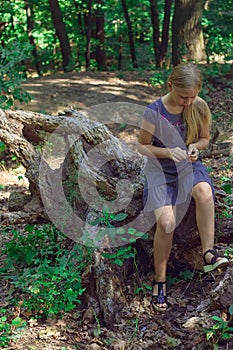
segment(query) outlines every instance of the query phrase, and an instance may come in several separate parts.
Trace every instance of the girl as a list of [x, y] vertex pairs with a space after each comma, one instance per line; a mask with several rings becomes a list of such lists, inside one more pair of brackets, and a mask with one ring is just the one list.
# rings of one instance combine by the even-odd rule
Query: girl
[[152, 306], [159, 311], [164, 311], [168, 308], [166, 293], [166, 275], [167, 265], [171, 250], [174, 230], [183, 217], [189, 205], [191, 198], [195, 200], [197, 226], [200, 236], [204, 262], [204, 272], [211, 271], [221, 266], [228, 264], [228, 259], [219, 256], [213, 248], [214, 244], [214, 210], [213, 187], [207, 170], [199, 158], [199, 151], [208, 146], [210, 136], [209, 131], [211, 123], [211, 114], [206, 102], [198, 96], [202, 86], [201, 72], [192, 64], [180, 64], [173, 69], [167, 83], [168, 93], [147, 107], [143, 119], [139, 136], [139, 152], [147, 157], [145, 172], [146, 182], [144, 192], [144, 210], [149, 211], [155, 211], [156, 229], [154, 240], [154, 258], [155, 278], [152, 299]]

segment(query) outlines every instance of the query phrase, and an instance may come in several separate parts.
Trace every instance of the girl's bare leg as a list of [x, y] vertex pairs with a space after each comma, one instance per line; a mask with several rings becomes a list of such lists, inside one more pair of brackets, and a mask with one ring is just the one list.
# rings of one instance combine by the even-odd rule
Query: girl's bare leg
[[[176, 224], [175, 215], [175, 209], [171, 206], [166, 206], [155, 210], [156, 222], [156, 230], [154, 240], [154, 260], [155, 278], [156, 282], [161, 282], [166, 281], [166, 274], [168, 261], [172, 247], [173, 235]], [[158, 286], [155, 284], [153, 292], [154, 295], [158, 295]], [[164, 291], [166, 295], [166, 286], [164, 286]], [[165, 307], [165, 305], [159, 305], [157, 306]]]
[[[196, 217], [197, 225], [200, 236], [203, 255], [208, 249], [212, 249], [214, 245], [214, 241], [215, 221], [214, 217], [215, 215], [214, 200], [213, 202], [212, 192], [211, 188], [209, 184], [205, 182], [201, 182], [193, 187], [192, 195], [195, 201], [196, 205]], [[211, 253], [208, 253], [206, 256], [207, 261], [211, 261]]]

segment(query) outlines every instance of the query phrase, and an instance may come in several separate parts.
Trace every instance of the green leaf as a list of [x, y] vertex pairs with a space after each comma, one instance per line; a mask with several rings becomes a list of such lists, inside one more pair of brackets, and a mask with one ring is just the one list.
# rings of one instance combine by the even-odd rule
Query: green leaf
[[213, 332], [215, 331], [211, 331], [209, 329], [206, 335], [207, 342], [208, 341], [209, 341], [215, 333]]
[[21, 318], [20, 317], [16, 317], [16, 318], [12, 320], [12, 323], [11, 321], [12, 326], [19, 327], [21, 326], [23, 322]]
[[143, 288], [142, 287], [138, 287], [135, 291], [135, 294], [139, 294], [142, 290], [143, 292]]
[[96, 327], [98, 328], [94, 328], [93, 333], [95, 337], [99, 337], [101, 335], [101, 331], [100, 327]]
[[138, 231], [134, 228], [129, 228], [128, 230], [128, 234], [134, 234]]
[[115, 221], [119, 222], [124, 220], [128, 215], [129, 214], [123, 213], [119, 213], [114, 216], [114, 221]]
[[232, 194], [232, 187], [231, 183], [227, 183], [222, 185], [221, 184], [221, 188], [228, 194]]
[[119, 259], [115, 259], [114, 262], [116, 265], [123, 266], [123, 261]]
[[117, 255], [116, 253], [112, 254], [108, 253], [101, 253], [102, 256], [109, 259], [114, 259], [118, 256]]
[[125, 234], [126, 230], [123, 228], [117, 228], [115, 232], [117, 234], [121, 234], [121, 235]]
[[226, 323], [223, 319], [217, 316], [212, 316], [212, 319], [221, 323]]
[[150, 291], [154, 288], [152, 286], [145, 284], [142, 285], [148, 290]]
[[233, 315], [233, 304], [229, 307], [229, 311], [230, 315]]
[[193, 277], [193, 272], [189, 270], [186, 270], [179, 273], [179, 275], [180, 277], [186, 280], [191, 280]]
[[225, 333], [222, 335], [222, 339], [228, 339], [233, 338], [233, 334]]
[[0, 152], [4, 152], [6, 149], [6, 147], [3, 141], [2, 143], [0, 140]]

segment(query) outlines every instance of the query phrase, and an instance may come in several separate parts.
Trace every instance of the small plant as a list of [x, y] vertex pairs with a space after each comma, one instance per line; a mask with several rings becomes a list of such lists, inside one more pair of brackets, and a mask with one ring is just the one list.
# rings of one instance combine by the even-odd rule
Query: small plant
[[149, 236], [143, 232], [139, 232], [133, 228], [128, 228], [127, 230], [123, 227], [119, 227], [119, 223], [123, 221], [127, 218], [128, 214], [124, 213], [117, 213], [117, 214], [110, 212], [106, 206], [104, 206], [102, 211], [101, 216], [91, 221], [90, 226], [96, 226], [96, 230], [94, 234], [87, 230], [83, 231], [82, 240], [87, 244], [93, 246], [99, 246], [101, 240], [107, 238], [108, 240], [109, 246], [111, 246], [111, 240], [113, 240], [114, 247], [117, 239], [117, 244], [121, 246], [120, 241], [128, 243], [134, 243], [139, 238], [145, 239]]
[[212, 316], [214, 323], [212, 327], [204, 329], [206, 336], [207, 341], [211, 341], [213, 346], [213, 349], [216, 350], [218, 349], [219, 342], [225, 340], [233, 338], [233, 327], [230, 327], [230, 324], [233, 318], [233, 304], [229, 307], [229, 312], [230, 316], [228, 321], [224, 321], [223, 319], [217, 316]]
[[229, 259], [233, 259], [233, 248], [229, 248], [231, 247], [227, 248], [224, 254], [224, 256], [225, 256]]
[[181, 271], [179, 274], [179, 276], [182, 280], [183, 279], [187, 281], [191, 281], [192, 280], [194, 275], [194, 271], [188, 270], [183, 270], [185, 271]]
[[116, 73], [116, 77], [119, 79], [124, 79], [125, 78], [125, 74], [121, 72], [117, 74]]
[[140, 287], [139, 287], [135, 290], [135, 294], [140, 294], [138, 293], [143, 292], [143, 294], [146, 294], [147, 291], [152, 291], [153, 287], [150, 285], [148, 285], [144, 282], [143, 282]]
[[171, 69], [165, 69], [167, 70], [162, 69], [157, 71], [156, 72], [150, 80], [151, 84], [156, 87], [160, 87], [165, 85], [167, 81], [168, 77], [171, 72]]
[[113, 228], [115, 223], [123, 221], [129, 215], [125, 213], [119, 213], [117, 214], [109, 212], [109, 209], [105, 206], [103, 206], [102, 215], [90, 223], [94, 226], [101, 224], [99, 225], [110, 228], [112, 227]]
[[102, 253], [102, 256], [106, 258], [111, 259], [112, 263], [117, 264], [115, 265], [123, 266], [125, 259], [132, 258], [135, 260], [136, 254], [136, 249], [130, 245], [126, 247], [119, 247], [116, 252], [117, 253]]
[[102, 332], [99, 319], [98, 318], [98, 317], [94, 311], [95, 322], [96, 320], [96, 326], [93, 330], [93, 333], [95, 337], [99, 337], [100, 336]]
[[2, 315], [4, 315], [0, 317], [0, 344], [1, 348], [9, 345], [9, 343], [14, 336], [12, 336], [12, 330], [20, 330], [24, 328], [27, 324], [26, 322], [21, 319], [23, 318], [17, 317], [13, 318], [10, 322], [6, 314], [7, 310], [5, 309], [0, 309], [0, 314]]
[[183, 280], [190, 281], [192, 280], [194, 275], [194, 271], [188, 270], [184, 270], [179, 273], [177, 277], [173, 277], [170, 275], [167, 276], [167, 282], [168, 286], [170, 286], [178, 282]]
[[221, 179], [221, 188], [228, 194], [232, 194], [232, 179], [228, 176], [222, 176]]

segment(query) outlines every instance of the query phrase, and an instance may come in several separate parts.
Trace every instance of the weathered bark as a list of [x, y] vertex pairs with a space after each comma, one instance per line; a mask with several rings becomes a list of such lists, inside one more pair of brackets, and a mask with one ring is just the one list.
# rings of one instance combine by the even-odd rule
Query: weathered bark
[[172, 27], [172, 62], [174, 66], [180, 63], [182, 59], [189, 60], [193, 60], [200, 61], [206, 59], [206, 56], [204, 44], [203, 34], [201, 26], [202, 12], [203, 2], [200, 0], [176, 0], [175, 4]]

